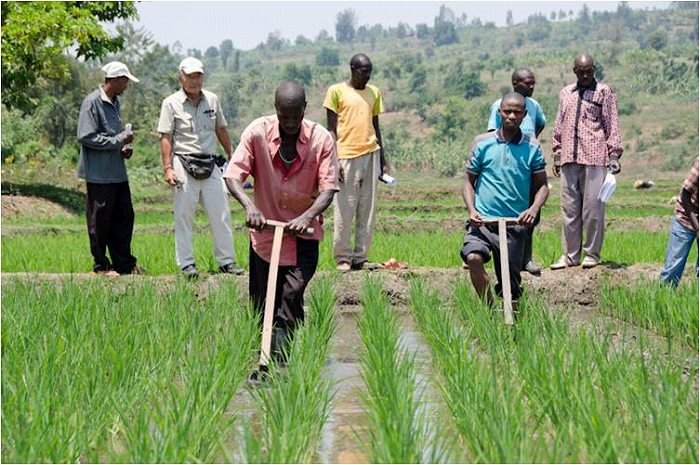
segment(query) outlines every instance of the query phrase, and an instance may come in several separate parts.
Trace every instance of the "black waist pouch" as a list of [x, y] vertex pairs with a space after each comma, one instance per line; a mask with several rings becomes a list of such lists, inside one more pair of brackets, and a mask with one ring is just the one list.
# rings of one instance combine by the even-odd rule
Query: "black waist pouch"
[[179, 158], [184, 168], [190, 176], [196, 179], [201, 180], [209, 178], [216, 163], [215, 164], [216, 157], [212, 155], [198, 154], [184, 154], [176, 153], [175, 155]]

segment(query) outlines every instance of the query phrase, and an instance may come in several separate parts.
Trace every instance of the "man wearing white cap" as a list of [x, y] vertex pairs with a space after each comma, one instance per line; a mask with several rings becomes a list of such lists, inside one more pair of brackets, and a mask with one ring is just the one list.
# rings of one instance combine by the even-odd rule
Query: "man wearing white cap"
[[176, 255], [176, 263], [186, 277], [195, 277], [199, 274], [195, 262], [193, 239], [193, 227], [195, 211], [200, 200], [209, 219], [214, 245], [214, 255], [221, 273], [241, 274], [245, 271], [236, 264], [229, 206], [222, 185], [222, 171], [217, 167], [216, 144], [217, 138], [230, 160], [233, 151], [231, 141], [226, 128], [227, 124], [218, 97], [213, 93], [203, 89], [204, 69], [202, 61], [189, 56], [181, 61], [177, 76], [183, 88], [163, 100], [157, 131], [161, 134], [160, 147], [165, 179], [172, 188], [174, 204]]
[[[107, 64], [102, 68], [105, 74], [104, 83], [83, 100], [79, 113], [77, 136], [81, 146], [78, 170], [78, 176], [87, 182], [86, 213], [91, 252], [94, 259], [93, 272], [113, 276], [119, 274], [144, 274], [144, 269], [136, 265], [136, 259], [131, 253], [130, 245], [133, 232], [134, 216], [125, 162], [132, 154], [131, 144], [133, 137], [131, 131], [125, 131], [120, 121], [120, 103], [117, 98], [128, 87], [129, 81], [140, 82], [129, 71], [124, 63], [115, 61]], [[108, 248], [111, 262], [106, 255]]]

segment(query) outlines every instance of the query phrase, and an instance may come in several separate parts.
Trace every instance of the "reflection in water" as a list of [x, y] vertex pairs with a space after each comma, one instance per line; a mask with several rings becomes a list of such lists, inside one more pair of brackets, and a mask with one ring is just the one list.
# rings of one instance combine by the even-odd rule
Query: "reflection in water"
[[[339, 306], [336, 311], [337, 330], [331, 342], [331, 353], [325, 367], [329, 376], [332, 376], [335, 384], [335, 393], [329, 418], [322, 430], [322, 435], [316, 461], [320, 463], [366, 463], [368, 459], [362, 441], [366, 440], [364, 432], [368, 426], [364, 410], [362, 398], [365, 388], [361, 378], [359, 356], [362, 345], [356, 322], [356, 318], [362, 310], [361, 306]], [[421, 401], [421, 412], [431, 424], [446, 420], [445, 409], [434, 381], [435, 373], [430, 363], [430, 351], [416, 330], [413, 320], [405, 307], [395, 307], [398, 315], [401, 332], [400, 340], [401, 348], [416, 356], [417, 387], [416, 395]], [[231, 401], [227, 413], [250, 420], [254, 429], [257, 423], [255, 406], [253, 398], [248, 387], [240, 390]], [[243, 460], [241, 453], [243, 433], [242, 421], [236, 421], [236, 428], [228, 448], [226, 460], [239, 463]], [[425, 450], [424, 462], [430, 461], [430, 451]]]

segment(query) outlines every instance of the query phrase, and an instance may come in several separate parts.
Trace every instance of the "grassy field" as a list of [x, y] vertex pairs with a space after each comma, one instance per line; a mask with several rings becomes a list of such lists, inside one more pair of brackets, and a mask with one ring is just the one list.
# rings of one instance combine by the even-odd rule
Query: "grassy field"
[[[466, 213], [460, 194], [461, 179], [439, 179], [425, 174], [399, 173], [400, 185], [393, 189], [381, 184], [377, 209], [376, 232], [369, 259], [375, 261], [384, 261], [394, 257], [413, 266], [432, 267], [451, 267], [460, 265], [459, 251], [463, 238]], [[28, 210], [3, 217], [2, 243], [3, 249], [2, 272], [88, 272], [91, 268], [91, 259], [83, 214], [63, 209], [39, 217]], [[602, 260], [622, 264], [662, 262], [673, 208], [669, 200], [678, 193], [680, 181], [676, 179], [660, 180], [651, 190], [634, 190], [632, 180], [623, 179], [606, 209], [608, 226]], [[135, 187], [133, 196], [136, 214], [133, 253], [151, 275], [175, 274], [172, 207], [168, 189], [163, 186], [148, 184]], [[535, 232], [534, 256], [546, 266], [556, 260], [560, 253], [560, 215], [558, 205], [558, 181], [552, 178], [552, 190], [549, 201], [543, 210], [541, 226]], [[217, 267], [212, 255], [212, 244], [207, 221], [200, 208], [196, 221], [195, 247], [197, 263], [202, 270], [215, 271]], [[230, 200], [233, 217], [235, 250], [241, 264], [247, 267], [248, 243], [243, 213], [236, 201]], [[320, 270], [333, 269], [331, 249], [332, 227], [332, 206], [327, 212], [325, 237], [321, 245]], [[31, 192], [25, 187], [18, 187], [18, 192]]]
[[[698, 463], [698, 284], [691, 263], [678, 291], [656, 284], [673, 211], [669, 201], [679, 190], [680, 179], [660, 179], [650, 191], [633, 190], [633, 179], [623, 177], [607, 209], [607, 228], [602, 267], [591, 271], [544, 272], [541, 278], [526, 277], [526, 293], [516, 328], [505, 327], [499, 312], [486, 308], [475, 296], [459, 258], [465, 214], [459, 192], [461, 179], [400, 172], [397, 188], [380, 187], [376, 233], [369, 259], [380, 262], [392, 257], [409, 264], [409, 272], [336, 273], [331, 255], [332, 214], [322, 246], [319, 273], [307, 296], [307, 322], [293, 342], [289, 367], [272, 367], [270, 382], [260, 387], [246, 385], [246, 377], [256, 365], [259, 340], [255, 317], [246, 306], [246, 277], [208, 276], [193, 282], [176, 276], [171, 206], [166, 187], [137, 179], [133, 186], [136, 220], [133, 251], [150, 276], [107, 279], [90, 277], [91, 260], [79, 193], [60, 204], [39, 199], [27, 185], [13, 185], [20, 197], [3, 194], [2, 276], [2, 460], [6, 462], [315, 462], [319, 461], [424, 462], [638, 462]], [[557, 258], [561, 249], [557, 180], [552, 180], [552, 193], [535, 236], [535, 257], [546, 266]], [[200, 269], [215, 271], [205, 216], [197, 217], [196, 249]], [[247, 268], [248, 243], [240, 209], [233, 201], [236, 253]], [[343, 354], [330, 355], [350, 338], [355, 341]], [[338, 333], [338, 319], [345, 321], [344, 332]]]

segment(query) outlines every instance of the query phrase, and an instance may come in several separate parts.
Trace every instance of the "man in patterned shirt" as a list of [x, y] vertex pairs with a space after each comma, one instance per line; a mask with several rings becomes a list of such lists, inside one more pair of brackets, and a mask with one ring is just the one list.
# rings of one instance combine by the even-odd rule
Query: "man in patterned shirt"
[[[573, 71], [577, 77], [577, 83], [567, 86], [560, 92], [558, 110], [552, 136], [553, 164], [553, 175], [561, 178], [561, 205], [563, 220], [563, 242], [564, 254], [550, 268], [556, 270], [581, 264], [584, 268], [592, 268], [599, 264], [604, 232], [604, 204], [597, 198], [605, 178], [608, 166], [614, 175], [621, 170], [619, 159], [623, 152], [618, 118], [617, 99], [610, 87], [595, 80], [595, 62], [590, 54], [580, 54], [575, 58]], [[580, 263], [582, 248], [586, 256]], [[582, 243], [583, 229], [586, 233], [586, 240]]]
[[[662, 282], [677, 287], [683, 273], [687, 259], [693, 243], [698, 237], [698, 159], [696, 158], [687, 177], [683, 183], [683, 187], [675, 205], [675, 215], [673, 219], [668, 241], [665, 260], [665, 265], [661, 272], [660, 278]], [[698, 269], [698, 261], [696, 257], [696, 274]]]

